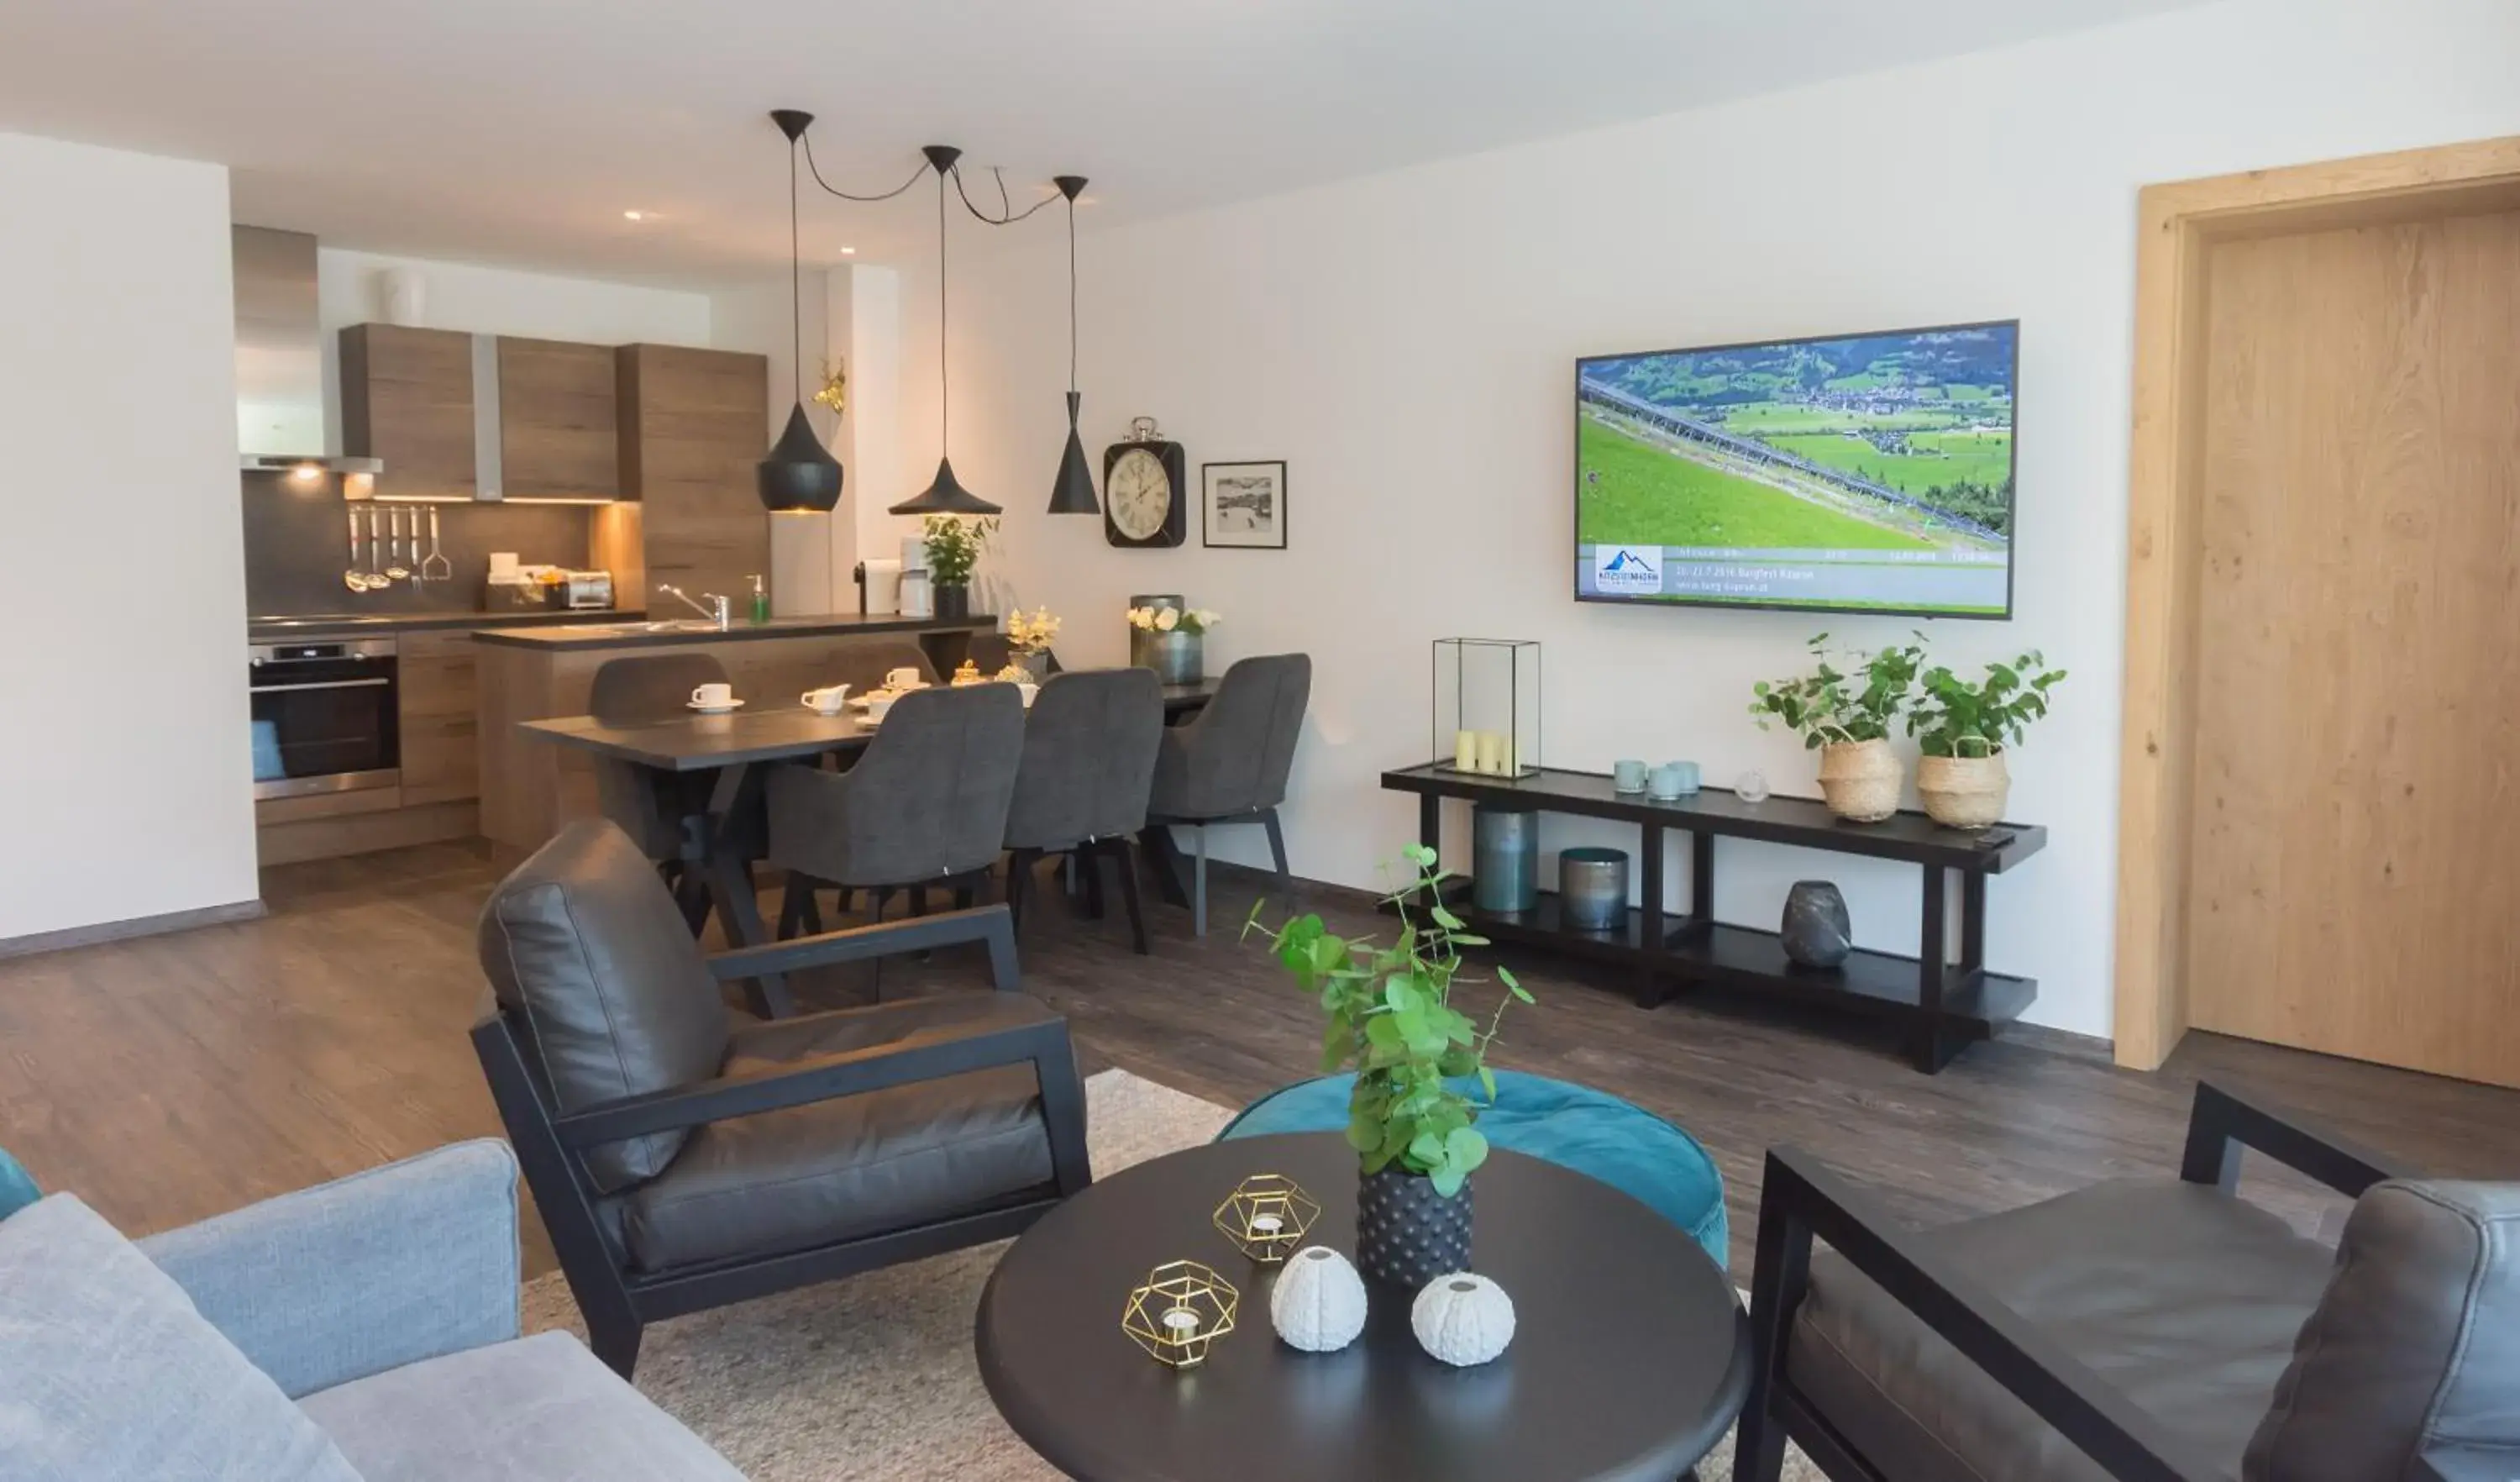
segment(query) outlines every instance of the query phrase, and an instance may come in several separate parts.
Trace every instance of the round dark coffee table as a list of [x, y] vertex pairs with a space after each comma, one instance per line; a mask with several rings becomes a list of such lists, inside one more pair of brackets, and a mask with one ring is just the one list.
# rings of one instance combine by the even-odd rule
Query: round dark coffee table
[[[1278, 1340], [1267, 1314], [1272, 1268], [1248, 1260], [1209, 1224], [1212, 1212], [1246, 1175], [1290, 1175], [1325, 1207], [1307, 1241], [1352, 1250], [1357, 1165], [1339, 1134], [1299, 1134], [1230, 1141], [1164, 1156], [1099, 1182], [1044, 1218], [1014, 1243], [986, 1284], [975, 1320], [978, 1368], [997, 1407], [1014, 1432], [1064, 1473], [1093, 1482], [1380, 1482], [1418, 1477], [1468, 1482], [1672, 1482], [1720, 1441], [1742, 1406], [1751, 1373], [1749, 1326], [1732, 1284], [1688, 1235], [1623, 1191], [1552, 1164], [1499, 1149], [1477, 1175], [1473, 1267], [1505, 1287], [1516, 1306], [1517, 1330], [1508, 1352], [1489, 1366], [1456, 1370], [1422, 1354], [1408, 1326], [1412, 1291], [1372, 1286], [1367, 1333], [1339, 1354], [1301, 1354]], [[1184, 1257], [1207, 1263], [1240, 1290], [1238, 1325], [1197, 1368], [1176, 1372], [1148, 1359], [1119, 1327], [1127, 1293], [1156, 1265]]]

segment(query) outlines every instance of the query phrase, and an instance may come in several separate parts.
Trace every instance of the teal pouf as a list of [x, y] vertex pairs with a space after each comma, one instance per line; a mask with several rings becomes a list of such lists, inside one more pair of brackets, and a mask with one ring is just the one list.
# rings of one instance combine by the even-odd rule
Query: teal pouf
[[[1498, 1071], [1495, 1105], [1481, 1107], [1475, 1126], [1492, 1144], [1579, 1172], [1623, 1190], [1690, 1234], [1721, 1270], [1729, 1268], [1729, 1228], [1722, 1176], [1701, 1145], [1684, 1131], [1648, 1111], [1601, 1092], [1529, 1073]], [[1296, 1083], [1270, 1094], [1243, 1110], [1218, 1135], [1218, 1141], [1270, 1134], [1345, 1131], [1353, 1075], [1339, 1075]]]
[[37, 1201], [42, 1194], [31, 1177], [5, 1149], [0, 1149], [0, 1219], [4, 1219], [23, 1207]]

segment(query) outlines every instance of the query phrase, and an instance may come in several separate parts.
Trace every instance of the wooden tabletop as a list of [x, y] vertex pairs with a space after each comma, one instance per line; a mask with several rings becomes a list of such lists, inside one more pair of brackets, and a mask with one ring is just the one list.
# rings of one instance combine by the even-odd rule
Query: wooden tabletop
[[[855, 710], [830, 717], [791, 702], [748, 705], [725, 715], [697, 714], [639, 725], [607, 725], [589, 714], [522, 722], [519, 729], [542, 739], [665, 771], [696, 772], [862, 748], [881, 728], [865, 722]], [[1167, 719], [1203, 707], [1216, 692], [1216, 680], [1163, 688]]]

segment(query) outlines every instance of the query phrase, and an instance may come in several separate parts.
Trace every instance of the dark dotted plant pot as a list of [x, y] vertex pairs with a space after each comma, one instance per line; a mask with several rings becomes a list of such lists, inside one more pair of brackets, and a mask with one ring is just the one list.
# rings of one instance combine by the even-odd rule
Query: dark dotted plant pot
[[1438, 1277], [1470, 1270], [1473, 1180], [1449, 1199], [1437, 1193], [1430, 1179], [1394, 1166], [1360, 1179], [1356, 1236], [1357, 1267], [1368, 1279], [1416, 1289]]

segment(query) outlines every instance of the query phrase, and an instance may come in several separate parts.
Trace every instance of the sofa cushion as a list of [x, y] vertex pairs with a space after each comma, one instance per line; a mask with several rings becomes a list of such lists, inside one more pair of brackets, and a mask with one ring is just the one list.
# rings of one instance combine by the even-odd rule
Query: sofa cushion
[[[2209, 1187], [2148, 1179], [2100, 1184], [2033, 1206], [1930, 1232], [1942, 1254], [2144, 1411], [2237, 1475], [2242, 1451], [2271, 1399], [2296, 1334], [2325, 1283], [2329, 1253], [2269, 1214]], [[1788, 1347], [1787, 1375], [1891, 1482], [2104, 1482], [2106, 1473], [2012, 1395], [1833, 1252], [1813, 1259], [1810, 1293], [1795, 1317]]]
[[[696, 1130], [671, 1168], [622, 1197], [621, 1216], [633, 1261], [649, 1272], [741, 1255], [767, 1255], [905, 1228], [998, 1205], [1051, 1182], [1054, 1170], [1033, 1070], [1019, 1065], [965, 1074], [713, 1124]], [[1048, 1007], [1024, 995], [990, 993], [949, 995], [749, 1026], [736, 1034], [725, 1070], [729, 1077], [781, 1074], [831, 1056], [910, 1046], [1055, 1018]]]
[[118, 1482], [235, 1477], [266, 1482], [359, 1482], [358, 1473], [325, 1435], [200, 1314], [176, 1283], [75, 1196], [55, 1194], [0, 1221], [0, 1476], [20, 1482], [112, 1478]]
[[[716, 1076], [727, 1045], [726, 1010], [703, 956], [652, 863], [618, 828], [600, 820], [582, 820], [564, 830], [504, 879], [481, 912], [478, 956], [503, 1010], [521, 1012], [562, 1113]], [[597, 1187], [608, 1192], [657, 1174], [674, 1156], [687, 1133], [655, 1134], [588, 1149], [586, 1162]]]
[[550, 1332], [424, 1361], [310, 1395], [299, 1403], [372, 1482], [739, 1482], [742, 1476], [702, 1441], [614, 1374], [567, 1333]]
[[2410, 1474], [2410, 1458], [2438, 1447], [2503, 1450], [2505, 1470], [2520, 1475], [2520, 1184], [2383, 1183], [2362, 1194], [2347, 1224], [2326, 1292], [2303, 1329], [2271, 1410], [2249, 1445], [2243, 1475], [2251, 1482], [2347, 1482]]

